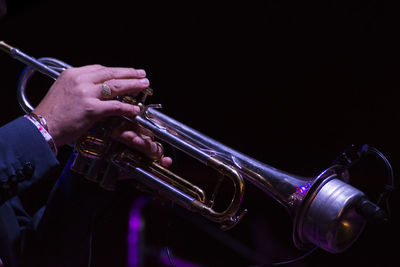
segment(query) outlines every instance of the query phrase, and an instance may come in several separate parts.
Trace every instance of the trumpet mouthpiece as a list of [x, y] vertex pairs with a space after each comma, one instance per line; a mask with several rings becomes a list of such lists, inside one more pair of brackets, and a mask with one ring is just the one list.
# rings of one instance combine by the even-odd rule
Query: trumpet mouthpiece
[[3, 41], [0, 41], [0, 50], [1, 50], [9, 54], [11, 54], [11, 52], [14, 48]]

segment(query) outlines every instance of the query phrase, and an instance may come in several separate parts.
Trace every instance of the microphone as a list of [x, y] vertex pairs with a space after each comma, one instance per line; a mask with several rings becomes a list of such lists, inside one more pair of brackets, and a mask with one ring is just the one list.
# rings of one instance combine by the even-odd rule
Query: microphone
[[376, 224], [385, 224], [389, 222], [389, 219], [385, 211], [380, 207], [366, 198], [363, 198], [358, 204], [356, 207], [356, 211], [368, 221], [373, 223]]

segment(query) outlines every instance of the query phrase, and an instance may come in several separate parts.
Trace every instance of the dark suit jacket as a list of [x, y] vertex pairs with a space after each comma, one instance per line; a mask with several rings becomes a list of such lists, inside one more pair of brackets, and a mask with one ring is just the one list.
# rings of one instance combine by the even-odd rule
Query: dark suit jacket
[[21, 250], [21, 234], [27, 225], [27, 215], [22, 207], [18, 195], [47, 175], [55, 170], [58, 165], [58, 161], [41, 134], [38, 130], [31, 122], [26, 119], [21, 117], [7, 124], [0, 128], [0, 232], [0, 258], [7, 267], [17, 266], [19, 256], [18, 255]]
[[37, 215], [40, 219], [32, 226], [30, 238], [26, 238], [24, 251], [23, 255], [24, 259], [23, 266], [50, 267], [54, 266], [61, 267], [87, 266], [90, 257], [91, 235], [93, 231], [96, 217], [110, 202], [114, 195], [114, 193], [101, 188], [96, 184], [71, 171], [69, 165], [74, 158], [73, 155], [54, 187], [47, 202], [46, 208], [42, 209], [43, 214]]
[[53, 171], [58, 165], [58, 161], [41, 134], [35, 126], [31, 122], [26, 119], [21, 117], [11, 122], [0, 128], [0, 204], [2, 204], [7, 200], [28, 188], [30, 186]]
[[[0, 219], [0, 257], [6, 267], [27, 266], [78, 266], [88, 258], [89, 250], [89, 239], [91, 228], [96, 209], [106, 202], [110, 193], [98, 188], [95, 184], [70, 171], [69, 167], [67, 166], [53, 188], [46, 205], [33, 213], [28, 211], [26, 207], [27, 200], [22, 198], [22, 194], [39, 183], [47, 177], [59, 174], [59, 162], [51, 150], [41, 134], [31, 122], [24, 118], [19, 118], [0, 128], [0, 184], [1, 188]], [[33, 198], [40, 197], [33, 194]]]

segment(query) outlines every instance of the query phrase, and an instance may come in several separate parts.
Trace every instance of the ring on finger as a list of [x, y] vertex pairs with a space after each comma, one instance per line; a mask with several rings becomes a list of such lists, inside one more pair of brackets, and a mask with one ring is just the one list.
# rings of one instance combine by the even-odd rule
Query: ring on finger
[[101, 88], [101, 96], [103, 100], [106, 100], [111, 99], [111, 89], [109, 85], [105, 83], [102, 83]]
[[159, 159], [162, 159], [164, 156], [164, 148], [162, 144], [158, 142], [155, 142], [155, 143], [157, 146], [157, 154], [160, 153]]

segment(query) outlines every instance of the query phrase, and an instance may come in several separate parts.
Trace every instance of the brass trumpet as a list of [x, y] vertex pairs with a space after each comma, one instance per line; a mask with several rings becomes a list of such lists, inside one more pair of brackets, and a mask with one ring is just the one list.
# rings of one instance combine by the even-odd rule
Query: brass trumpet
[[[133, 118], [122, 118], [112, 119], [95, 126], [75, 144], [76, 157], [71, 169], [93, 180], [99, 181], [106, 188], [113, 186], [117, 171], [122, 170], [157, 193], [192, 211], [220, 224], [224, 230], [231, 228], [241, 219], [244, 213], [238, 215], [244, 192], [245, 180], [253, 184], [278, 202], [286, 209], [293, 219], [293, 240], [297, 248], [306, 248], [314, 244], [331, 253], [341, 252], [349, 248], [357, 239], [364, 228], [366, 220], [357, 207], [368, 201], [364, 193], [344, 181], [347, 171], [346, 166], [338, 164], [330, 167], [316, 177], [303, 177], [290, 174], [267, 165], [240, 153], [212, 139], [160, 112], [157, 105], [146, 105], [140, 101], [127, 97], [121, 97], [121, 101], [141, 105], [141, 114]], [[222, 211], [215, 211], [213, 207], [216, 191], [209, 200], [202, 189], [163, 167], [153, 160], [145, 158], [118, 144], [114, 144], [108, 136], [110, 125], [124, 119], [133, 121], [149, 131], [157, 138], [221, 173], [224, 177], [228, 177], [232, 183], [234, 194], [228, 206]], [[72, 66], [61, 61], [50, 58], [35, 59], [0, 41], [0, 48], [16, 59], [28, 65], [21, 77], [18, 86], [18, 100], [25, 113], [34, 110], [25, 97], [26, 84], [36, 70], [56, 80], [61, 71]]]

